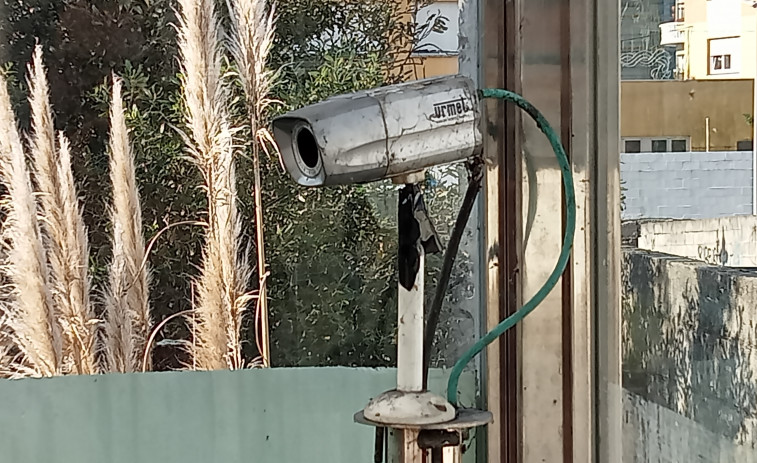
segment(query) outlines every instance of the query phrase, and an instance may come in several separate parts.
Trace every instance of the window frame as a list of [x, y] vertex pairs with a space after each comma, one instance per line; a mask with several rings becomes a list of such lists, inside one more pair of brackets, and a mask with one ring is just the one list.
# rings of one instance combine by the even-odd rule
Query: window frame
[[677, 1], [675, 5], [674, 16], [676, 17], [674, 18], [676, 22], [685, 22], [685, 2], [683, 1]]
[[[707, 39], [707, 74], [711, 76], [740, 74], [740, 54], [739, 47], [741, 44], [741, 37], [737, 36], [729, 37], [716, 37]], [[719, 41], [736, 41], [735, 45], [730, 47], [724, 46], [718, 47], [713, 54], [713, 42]]]

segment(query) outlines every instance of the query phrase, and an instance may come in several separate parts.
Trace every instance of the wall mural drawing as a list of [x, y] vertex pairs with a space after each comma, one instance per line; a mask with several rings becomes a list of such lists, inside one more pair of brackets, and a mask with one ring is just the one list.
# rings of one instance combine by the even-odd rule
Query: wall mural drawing
[[620, 60], [622, 68], [628, 68], [645, 67], [649, 68], [650, 77], [654, 80], [665, 80], [673, 78], [673, 57], [669, 51], [661, 47], [651, 49], [621, 53]]
[[456, 54], [458, 50], [459, 14], [458, 4], [454, 2], [435, 2], [418, 9], [416, 13], [415, 38], [414, 54], [425, 55], [449, 55]]
[[675, 56], [672, 50], [660, 45], [660, 24], [672, 20], [671, 6], [675, 3], [671, 0], [622, 0], [621, 9], [621, 52], [620, 56], [622, 79], [627, 80], [666, 80], [674, 78]]

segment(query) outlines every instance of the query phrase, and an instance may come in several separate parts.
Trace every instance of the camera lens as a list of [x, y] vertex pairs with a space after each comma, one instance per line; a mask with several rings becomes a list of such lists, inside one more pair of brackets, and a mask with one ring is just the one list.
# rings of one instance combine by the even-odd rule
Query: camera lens
[[318, 165], [319, 157], [319, 150], [314, 136], [310, 129], [306, 127], [301, 127], [297, 133], [296, 140], [298, 153], [304, 164], [309, 168], [313, 169]]

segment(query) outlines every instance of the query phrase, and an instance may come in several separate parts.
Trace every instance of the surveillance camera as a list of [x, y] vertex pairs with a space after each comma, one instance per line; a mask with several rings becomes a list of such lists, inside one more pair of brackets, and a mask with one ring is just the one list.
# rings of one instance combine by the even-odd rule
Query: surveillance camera
[[482, 141], [479, 125], [480, 117], [477, 94], [472, 81], [464, 76], [447, 76], [398, 84], [334, 97], [276, 118], [273, 122], [273, 133], [280, 150], [285, 168], [297, 183], [304, 186], [317, 186], [365, 183], [420, 172], [429, 167], [464, 160], [480, 153]]

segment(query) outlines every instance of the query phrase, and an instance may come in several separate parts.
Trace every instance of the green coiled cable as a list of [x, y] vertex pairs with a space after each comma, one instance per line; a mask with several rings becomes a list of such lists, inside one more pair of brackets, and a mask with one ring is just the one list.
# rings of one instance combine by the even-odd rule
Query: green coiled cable
[[516, 93], [501, 89], [482, 89], [480, 93], [481, 98], [496, 98], [511, 102], [525, 111], [536, 123], [538, 127], [547, 137], [556, 156], [561, 170], [566, 203], [565, 234], [561, 252], [554, 269], [544, 284], [534, 296], [521, 308], [501, 322], [478, 341], [458, 360], [452, 368], [447, 388], [447, 398], [449, 402], [457, 407], [457, 392], [459, 379], [466, 365], [489, 344], [525, 318], [529, 314], [543, 301], [559, 281], [568, 264], [575, 233], [576, 221], [576, 203], [574, 186], [570, 162], [557, 134], [545, 118], [532, 104]]

